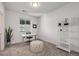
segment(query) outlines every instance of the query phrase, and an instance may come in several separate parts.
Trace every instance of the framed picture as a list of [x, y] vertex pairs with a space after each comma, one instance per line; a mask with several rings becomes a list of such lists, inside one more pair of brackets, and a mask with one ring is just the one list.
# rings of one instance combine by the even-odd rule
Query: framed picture
[[26, 24], [29, 25], [30, 25], [30, 20], [26, 20]]
[[37, 25], [35, 24], [33, 24], [33, 28], [37, 28]]
[[20, 24], [23, 25], [25, 24], [25, 20], [24, 19], [20, 19]]

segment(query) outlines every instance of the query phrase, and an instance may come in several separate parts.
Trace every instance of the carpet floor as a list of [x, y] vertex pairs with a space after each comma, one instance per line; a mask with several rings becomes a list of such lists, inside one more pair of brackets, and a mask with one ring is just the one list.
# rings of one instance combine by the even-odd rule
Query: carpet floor
[[0, 51], [0, 56], [79, 56], [79, 53], [73, 52], [68, 53], [68, 52], [62, 50], [57, 48], [56, 46], [50, 43], [46, 42], [43, 43], [45, 43], [44, 50], [42, 52], [38, 53], [37, 54], [30, 51], [29, 47], [30, 46], [25, 43], [22, 43], [11, 45], [7, 47], [6, 47], [4, 51]]

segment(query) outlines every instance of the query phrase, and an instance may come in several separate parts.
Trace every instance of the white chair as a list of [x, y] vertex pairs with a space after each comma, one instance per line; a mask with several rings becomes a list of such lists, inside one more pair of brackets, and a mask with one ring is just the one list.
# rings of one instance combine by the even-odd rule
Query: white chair
[[31, 42], [30, 45], [30, 50], [35, 53], [38, 53], [43, 51], [44, 45], [43, 41], [37, 40], [35, 40]]

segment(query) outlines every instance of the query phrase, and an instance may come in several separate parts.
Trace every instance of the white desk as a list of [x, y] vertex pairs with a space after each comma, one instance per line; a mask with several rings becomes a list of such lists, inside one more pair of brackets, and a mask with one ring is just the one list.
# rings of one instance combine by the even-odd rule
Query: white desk
[[[36, 35], [30, 34], [22, 34], [23, 41], [30, 41], [30, 39], [34, 38], [36, 41]], [[27, 40], [28, 39], [26, 38], [31, 36], [33, 38], [30, 38]]]

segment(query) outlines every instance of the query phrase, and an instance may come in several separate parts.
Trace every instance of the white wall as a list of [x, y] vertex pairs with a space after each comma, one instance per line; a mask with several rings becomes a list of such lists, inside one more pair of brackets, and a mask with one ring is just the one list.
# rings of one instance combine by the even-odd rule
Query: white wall
[[42, 16], [40, 23], [40, 28], [39, 32], [40, 30], [39, 35], [41, 38], [42, 39], [43, 39], [50, 42], [55, 44], [57, 37], [57, 20], [52, 19], [52, 18], [53, 17], [48, 14], [44, 14], [46, 15]]
[[[58, 22], [62, 20], [64, 18], [69, 18], [70, 19], [74, 17], [79, 17], [79, 3], [75, 2], [77, 3], [71, 3], [64, 6], [58, 9], [53, 12], [46, 14], [41, 17], [40, 26], [40, 30], [39, 37], [44, 40], [48, 41], [52, 43], [57, 44], [57, 42], [59, 38], [58, 37], [58, 33], [57, 35], [58, 31]], [[77, 43], [75, 46], [74, 42], [74, 40], [72, 44], [74, 46], [72, 46], [75, 51], [78, 51], [79, 53], [79, 44]], [[79, 42], [79, 39], [77, 39], [76, 42], [78, 42]], [[74, 49], [74, 48], [75, 48], [76, 49]]]
[[[36, 30], [38, 29], [33, 29], [32, 24], [37, 24], [38, 19], [34, 17], [22, 14], [14, 11], [8, 10], [6, 10], [6, 27], [10, 26], [13, 30], [13, 36], [11, 40], [12, 45], [13, 44], [16, 43], [23, 42], [23, 41], [20, 30], [20, 19], [21, 17], [25, 18], [29, 20], [31, 20], [31, 32], [32, 34], [36, 34], [37, 33]], [[30, 30], [30, 29], [29, 28], [29, 30]]]
[[2, 2], [0, 2], [0, 13], [5, 14], [4, 10], [4, 6]]
[[0, 40], [1, 44], [0, 42], [1, 48], [1, 50], [3, 50], [5, 46], [4, 41], [4, 35], [5, 23], [4, 18], [5, 20], [5, 13], [3, 3], [0, 2], [0, 31], [1, 35]]

